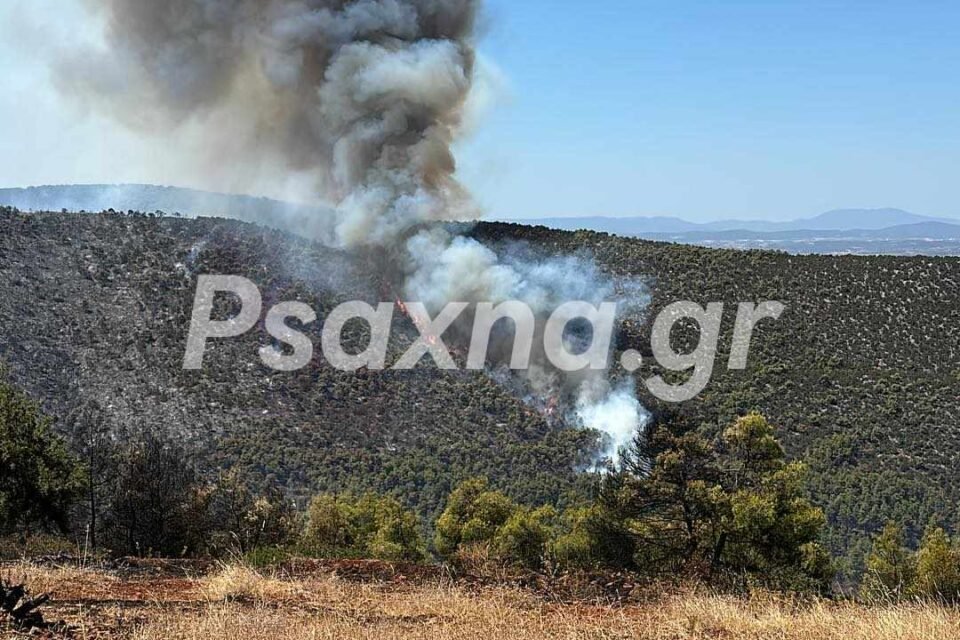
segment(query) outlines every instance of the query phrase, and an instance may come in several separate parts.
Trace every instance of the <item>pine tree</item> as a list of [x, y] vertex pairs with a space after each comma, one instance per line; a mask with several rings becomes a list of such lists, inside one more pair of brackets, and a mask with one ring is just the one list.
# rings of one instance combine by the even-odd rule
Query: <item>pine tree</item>
[[932, 526], [926, 531], [916, 556], [916, 571], [911, 591], [914, 596], [953, 602], [960, 596], [960, 561], [957, 550], [951, 546], [950, 539], [942, 528]]
[[62, 531], [67, 529], [69, 508], [83, 492], [84, 476], [82, 467], [68, 452], [63, 441], [52, 432], [50, 419], [43, 415], [38, 405], [21, 392], [1, 380], [4, 372], [0, 369], [0, 532], [27, 532], [30, 527], [53, 525]]
[[745, 575], [767, 586], [799, 591], [829, 591], [834, 571], [828, 555], [818, 542], [826, 523], [824, 513], [805, 497], [806, 466], [787, 462], [772, 425], [761, 415], [754, 413], [737, 420], [716, 443], [693, 431], [676, 433], [663, 426], [637, 448], [640, 456], [646, 456], [646, 464], [632, 463], [630, 471], [605, 478], [600, 501], [610, 520], [619, 520], [634, 539], [634, 567], [646, 572], [674, 574], [678, 572], [718, 580]]
[[866, 560], [866, 570], [861, 587], [861, 597], [871, 601], [892, 601], [904, 597], [913, 584], [916, 573], [916, 557], [905, 545], [905, 535], [903, 527], [890, 521], [874, 541], [871, 551]]

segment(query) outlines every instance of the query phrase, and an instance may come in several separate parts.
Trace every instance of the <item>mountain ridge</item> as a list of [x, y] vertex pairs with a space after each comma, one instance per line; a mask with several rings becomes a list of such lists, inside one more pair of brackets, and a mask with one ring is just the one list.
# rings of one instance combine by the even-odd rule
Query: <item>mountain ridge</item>
[[[59, 210], [78, 211], [124, 210], [178, 212], [192, 216], [208, 215], [228, 217], [261, 223], [272, 217], [318, 215], [330, 215], [329, 207], [294, 204], [269, 198], [237, 194], [225, 194], [178, 187], [143, 184], [90, 184], [86, 185], [48, 185], [18, 188], [0, 188], [0, 205], [15, 207], [22, 210], [55, 211]], [[510, 223], [547, 226], [555, 229], [575, 231], [582, 229], [632, 236], [638, 233], [675, 234], [702, 232], [735, 231], [761, 233], [800, 231], [882, 230], [895, 227], [930, 222], [960, 226], [960, 218], [919, 215], [901, 209], [883, 208], [879, 209], [837, 209], [811, 217], [787, 221], [739, 220], [735, 219], [698, 223], [671, 216], [636, 216], [620, 217], [598, 216], [553, 217], [503, 221]]]
[[700, 231], [746, 231], [758, 233], [785, 231], [881, 230], [893, 227], [927, 222], [960, 225], [960, 218], [953, 218], [919, 215], [900, 209], [882, 208], [878, 209], [836, 209], [811, 217], [785, 221], [743, 220], [734, 219], [700, 223], [692, 222], [678, 217], [660, 216], [638, 216], [618, 217], [598, 216], [552, 217], [532, 219], [516, 219], [508, 221], [513, 223], [541, 225], [564, 230], [588, 229], [610, 233], [615, 226], [625, 235], [634, 235], [638, 233], [680, 233]]

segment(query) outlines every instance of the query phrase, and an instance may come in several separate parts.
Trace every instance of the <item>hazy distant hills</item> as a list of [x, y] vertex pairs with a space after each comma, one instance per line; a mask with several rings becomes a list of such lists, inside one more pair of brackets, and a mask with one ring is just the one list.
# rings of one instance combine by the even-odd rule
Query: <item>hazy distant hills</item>
[[[779, 250], [797, 254], [927, 255], [960, 256], [960, 220], [919, 215], [898, 209], [845, 209], [827, 212], [811, 218], [782, 222], [750, 220], [730, 220], [705, 223], [695, 223], [673, 217], [586, 217], [515, 220], [520, 224], [544, 226], [560, 230], [588, 230], [630, 237], [722, 248]], [[82, 211], [97, 212], [110, 209], [180, 213], [188, 217], [206, 216], [225, 217], [262, 224], [314, 237], [331, 215], [328, 209], [291, 204], [266, 198], [220, 194], [180, 188], [148, 185], [67, 185], [34, 187], [22, 189], [0, 189], [0, 205], [12, 206], [25, 211]]]
[[892, 227], [931, 222], [937, 222], [956, 225], [960, 225], [960, 220], [919, 215], [898, 209], [847, 209], [830, 211], [810, 219], [783, 223], [783, 229], [840, 230], [857, 229], [880, 230]]
[[535, 224], [563, 230], [591, 230], [624, 236], [714, 247], [747, 249], [754, 248], [773, 249], [802, 254], [844, 254], [945, 255], [960, 256], [960, 220], [919, 215], [897, 209], [876, 209], [870, 210], [848, 209], [832, 211], [810, 218], [784, 222], [733, 220], [699, 224], [672, 217], [649, 217], [607, 218], [603, 217], [553, 218], [517, 221], [524, 224]]
[[878, 240], [915, 239], [956, 240], [960, 239], [960, 221], [956, 224], [937, 221], [923, 221], [874, 229], [861, 227], [834, 229], [787, 229], [779, 231], [754, 231], [745, 229], [725, 230], [708, 230], [704, 229], [681, 232], [630, 234], [643, 236], [649, 238], [695, 243], [750, 242], [799, 242], [821, 240]]
[[59, 185], [22, 188], [0, 189], [0, 206], [11, 206], [24, 211], [40, 211], [99, 212], [108, 210], [150, 212], [162, 211], [169, 214], [178, 213], [188, 217], [225, 217], [268, 225], [286, 230], [303, 232], [305, 227], [329, 215], [329, 211], [322, 208], [293, 204], [267, 198], [238, 195], [228, 195], [175, 187], [131, 184], [116, 185]]
[[534, 223], [563, 230], [575, 230], [586, 229], [625, 235], [635, 235], [640, 233], [677, 234], [701, 232], [734, 231], [764, 233], [797, 231], [883, 230], [891, 227], [933, 222], [960, 226], [960, 219], [943, 218], [919, 215], [898, 209], [841, 209], [827, 212], [815, 217], [782, 222], [755, 220], [727, 220], [705, 223], [695, 223], [673, 217], [624, 217], [620, 218], [600, 217], [547, 218], [515, 221], [524, 224]]

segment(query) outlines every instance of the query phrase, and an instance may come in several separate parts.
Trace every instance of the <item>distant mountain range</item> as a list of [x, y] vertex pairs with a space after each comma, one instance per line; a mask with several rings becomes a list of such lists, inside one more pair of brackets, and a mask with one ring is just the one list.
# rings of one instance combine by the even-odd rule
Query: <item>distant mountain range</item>
[[758, 248], [782, 250], [794, 253], [932, 255], [960, 255], [960, 219], [943, 218], [919, 215], [898, 209], [845, 209], [827, 212], [814, 217], [783, 222], [732, 220], [703, 223], [693, 223], [679, 218], [665, 217], [635, 217], [619, 218], [599, 217], [553, 218], [514, 221], [523, 224], [540, 225], [563, 230], [590, 230], [624, 236], [706, 246], [747, 249]]
[[824, 231], [881, 230], [899, 226], [927, 223], [940, 223], [953, 226], [960, 226], [960, 219], [943, 218], [919, 215], [898, 209], [841, 209], [827, 212], [811, 218], [780, 222], [753, 220], [727, 220], [705, 223], [695, 223], [673, 217], [626, 217], [620, 218], [600, 217], [547, 218], [532, 220], [519, 220], [513, 221], [524, 224], [536, 224], [564, 230], [587, 229], [621, 235], [635, 236], [641, 234], [681, 234], [685, 233], [731, 231], [766, 233], [792, 231]]
[[872, 229], [863, 227], [836, 229], [806, 229], [775, 231], [725, 230], [711, 231], [707, 230], [676, 233], [646, 234], [660, 236], [664, 238], [675, 238], [701, 242], [718, 241], [754, 240], [759, 241], [799, 241], [823, 239], [918, 239], [922, 238], [941, 239], [960, 239], [960, 225], [934, 221], [925, 221]]
[[[518, 224], [540, 225], [562, 230], [588, 230], [653, 240], [714, 247], [749, 249], [756, 248], [780, 250], [794, 253], [847, 254], [943, 255], [960, 256], [960, 219], [919, 215], [898, 209], [841, 209], [827, 212], [814, 217], [783, 222], [751, 220], [727, 220], [698, 224], [674, 217], [585, 217], [514, 220]], [[268, 225], [309, 235], [331, 218], [329, 209], [292, 204], [266, 198], [220, 194], [181, 188], [149, 185], [60, 185], [0, 190], [0, 204], [28, 211], [100, 211], [109, 209], [177, 213], [190, 217], [205, 216], [226, 217]]]

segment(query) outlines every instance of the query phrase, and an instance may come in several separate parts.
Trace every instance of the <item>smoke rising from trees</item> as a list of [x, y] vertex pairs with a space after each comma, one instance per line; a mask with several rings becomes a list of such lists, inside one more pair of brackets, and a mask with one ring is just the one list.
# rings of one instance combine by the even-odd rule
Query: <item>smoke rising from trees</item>
[[280, 162], [291, 171], [307, 172], [324, 198], [336, 205], [336, 219], [318, 222], [313, 234], [345, 247], [391, 244], [412, 224], [469, 215], [470, 199], [453, 176], [456, 166], [450, 147], [458, 132], [474, 76], [475, 56], [472, 38], [478, 3], [473, 0], [357, 0], [350, 2], [323, 0], [175, 0], [159, 3], [152, 0], [97, 0], [93, 4], [104, 24], [106, 48], [69, 56], [58, 69], [59, 85], [133, 127], [159, 133], [190, 123], [203, 146], [219, 152], [220, 160], [247, 171], [264, 162]]
[[[317, 194], [333, 205], [333, 215], [312, 221], [302, 232], [326, 243], [348, 249], [373, 249], [389, 256], [391, 276], [400, 274], [399, 292], [437, 311], [450, 301], [495, 303], [518, 298], [545, 312], [569, 293], [596, 304], [612, 293], [611, 283], [591, 265], [578, 260], [525, 261], [514, 256], [500, 256], [478, 242], [439, 228], [420, 229], [426, 223], [477, 217], [476, 206], [455, 177], [456, 165], [451, 146], [461, 132], [475, 77], [476, 55], [474, 37], [481, 0], [90, 0], [104, 27], [103, 48], [73, 53], [57, 67], [60, 88], [134, 128], [156, 134], [186, 126], [221, 164], [235, 164], [237, 172], [255, 172], [264, 165], [308, 175]], [[612, 435], [615, 447], [625, 445], [644, 419], [639, 402], [614, 391], [605, 371], [563, 375], [540, 358], [526, 376], [536, 394], [556, 397], [584, 422]]]

